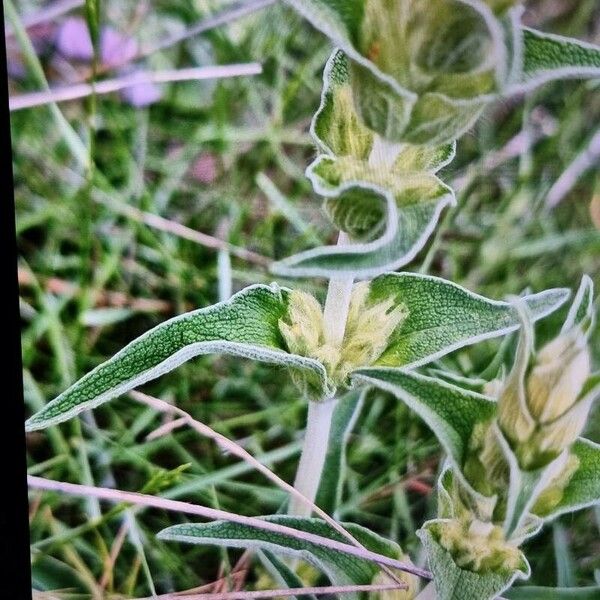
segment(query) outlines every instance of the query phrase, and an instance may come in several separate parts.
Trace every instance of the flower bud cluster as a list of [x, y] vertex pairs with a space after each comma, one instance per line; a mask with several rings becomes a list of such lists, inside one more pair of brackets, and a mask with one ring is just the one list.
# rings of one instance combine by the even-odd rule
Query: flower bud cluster
[[459, 519], [439, 520], [433, 527], [432, 532], [438, 541], [452, 556], [457, 566], [470, 571], [479, 572], [509, 573], [519, 569], [522, 563], [522, 556], [517, 545], [506, 540], [501, 527], [475, 518], [469, 519]]
[[[363, 0], [362, 15], [353, 42], [356, 59], [352, 64], [352, 85], [357, 110], [368, 127], [390, 140], [419, 144], [443, 143], [458, 136], [473, 123], [493, 95], [503, 91], [512, 60], [510, 35], [511, 19], [506, 14], [517, 2], [513, 0], [482, 0], [476, 1], [450, 0]], [[438, 127], [443, 120], [443, 128]]]
[[329, 377], [335, 385], [345, 385], [349, 374], [354, 369], [373, 364], [386, 349], [394, 332], [407, 316], [405, 307], [391, 299], [375, 302], [369, 299], [369, 284], [364, 281], [355, 285], [352, 292], [344, 336], [340, 345], [332, 343], [326, 339], [322, 308], [318, 301], [309, 293], [294, 291], [290, 294], [287, 319], [279, 320], [279, 328], [290, 353], [316, 359], [324, 365]]
[[[452, 556], [458, 566], [474, 571], [498, 571], [507, 566], [515, 570], [520, 557], [518, 545], [535, 519], [550, 514], [562, 500], [565, 489], [580, 464], [578, 457], [568, 451], [583, 430], [595, 394], [588, 389], [591, 363], [587, 339], [593, 321], [591, 311], [579, 324], [571, 324], [536, 354], [532, 354], [532, 328], [526, 313], [522, 313], [523, 323], [513, 368], [504, 381], [496, 380], [487, 384], [485, 391], [497, 398], [497, 411], [494, 417], [474, 426], [459, 476], [454, 476], [446, 491], [449, 509], [444, 509], [448, 518], [435, 521], [434, 533], [438, 541]], [[537, 486], [528, 511], [530, 515], [519, 520], [514, 531], [508, 520], [512, 484], [511, 471], [516, 463], [521, 471], [538, 471], [548, 466], [543, 485]]]

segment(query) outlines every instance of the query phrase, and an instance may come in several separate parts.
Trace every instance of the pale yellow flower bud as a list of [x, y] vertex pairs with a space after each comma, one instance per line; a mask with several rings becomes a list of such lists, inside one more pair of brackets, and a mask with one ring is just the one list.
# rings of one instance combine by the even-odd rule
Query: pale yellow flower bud
[[278, 325], [290, 352], [303, 356], [312, 356], [317, 348], [323, 343], [323, 313], [319, 302], [310, 294], [299, 291], [292, 291], [289, 296], [288, 309], [288, 321], [280, 320]]
[[373, 364], [386, 349], [393, 332], [407, 316], [407, 309], [401, 305], [394, 307], [394, 301], [389, 299], [382, 302], [372, 303], [368, 302], [369, 286], [368, 282], [362, 282], [355, 285], [352, 293], [346, 327], [342, 347], [340, 365], [340, 374], [344, 379], [352, 369]]
[[492, 523], [480, 521], [476, 519], [462, 521], [454, 519], [435, 523], [433, 533], [442, 547], [446, 549], [452, 556], [457, 565], [461, 568], [476, 572], [512, 572], [522, 567], [522, 556], [516, 545], [506, 540], [502, 529]]
[[530, 327], [526, 324], [523, 328], [513, 368], [498, 399], [498, 422], [505, 436], [511, 441], [522, 469], [536, 468], [555, 458], [559, 453], [573, 443], [584, 428], [593, 398], [589, 395], [581, 395], [591, 371], [590, 356], [587, 344], [587, 336], [583, 327], [577, 326], [559, 336], [544, 346], [537, 354], [531, 366], [530, 351], [532, 344]]
[[540, 425], [533, 438], [532, 443], [538, 448], [541, 453], [558, 453], [562, 450], [569, 447], [579, 436], [584, 429], [592, 403], [593, 397], [589, 396], [578, 401], [575, 405], [559, 418], [552, 422]]
[[503, 431], [508, 438], [516, 443], [522, 443], [528, 440], [535, 430], [535, 423], [528, 410], [527, 405], [525, 388], [522, 381], [512, 381], [504, 389], [500, 395], [498, 402], [498, 421]]
[[507, 378], [503, 388], [498, 397], [498, 410], [497, 417], [499, 425], [506, 437], [514, 443], [523, 443], [533, 434], [536, 424], [528, 410], [525, 385], [525, 378], [529, 364], [533, 344], [532, 331], [529, 324], [524, 324], [522, 328], [513, 367]]
[[406, 308], [401, 305], [396, 306], [392, 299], [373, 303], [369, 299], [369, 284], [364, 282], [355, 285], [352, 292], [344, 336], [341, 345], [332, 344], [326, 340], [324, 330], [323, 311], [317, 300], [310, 294], [295, 291], [290, 294], [287, 319], [280, 319], [279, 328], [288, 348], [291, 353], [316, 359], [324, 365], [330, 378], [337, 384], [345, 384], [350, 372], [357, 368], [371, 365], [386, 350], [393, 332], [407, 316]]
[[567, 412], [575, 403], [591, 371], [590, 358], [585, 336], [578, 327], [556, 338], [546, 345], [537, 355], [535, 365], [530, 374], [527, 381], [527, 401], [530, 413], [535, 420], [540, 423], [547, 423], [556, 419]]

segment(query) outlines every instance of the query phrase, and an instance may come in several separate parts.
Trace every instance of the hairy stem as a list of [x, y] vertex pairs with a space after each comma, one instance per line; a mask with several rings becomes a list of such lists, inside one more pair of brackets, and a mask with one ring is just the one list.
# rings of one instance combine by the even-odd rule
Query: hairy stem
[[[332, 416], [336, 403], [334, 399], [316, 403], [312, 401], [309, 405], [306, 431], [302, 453], [295, 480], [294, 487], [313, 503], [315, 500], [324, 464], [329, 440]], [[324, 309], [324, 334], [326, 343], [338, 348], [343, 341], [349, 309], [351, 293], [354, 280], [353, 276], [333, 277], [329, 283]], [[369, 157], [369, 164], [385, 170], [390, 170], [403, 145], [389, 142], [376, 135]], [[311, 508], [292, 497], [289, 507], [289, 514], [299, 516], [310, 516]], [[350, 243], [348, 235], [341, 230], [338, 239], [338, 246]]]
[[403, 146], [403, 144], [390, 142], [382, 138], [378, 135], [374, 135], [373, 144], [368, 159], [369, 166], [374, 167], [379, 167], [383, 170], [389, 170], [393, 165], [397, 157]]
[[[322, 402], [309, 402], [307, 424], [302, 452], [294, 484], [295, 489], [311, 501], [315, 500], [320, 481], [326, 455], [333, 412], [337, 403], [335, 399]], [[300, 500], [296, 496], [290, 500], [289, 514], [308, 518], [312, 512], [310, 506]]]
[[[295, 488], [305, 497], [314, 502], [320, 482], [328, 445], [333, 412], [337, 403], [335, 399], [328, 399], [322, 402], [310, 402], [308, 411], [307, 424], [302, 452], [294, 484]], [[348, 313], [353, 282], [353, 277], [332, 278], [329, 283], [324, 309], [324, 333], [327, 343], [339, 347], [343, 341]], [[295, 497], [291, 499], [288, 512], [292, 515], [305, 517], [311, 515], [311, 508], [304, 503], [300, 502]], [[340, 232], [338, 239], [338, 245], [348, 244], [348, 237], [344, 232]]]

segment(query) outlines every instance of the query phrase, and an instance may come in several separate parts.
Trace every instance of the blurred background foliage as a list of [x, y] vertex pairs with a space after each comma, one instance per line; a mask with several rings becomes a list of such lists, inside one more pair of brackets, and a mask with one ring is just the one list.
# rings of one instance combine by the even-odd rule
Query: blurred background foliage
[[[326, 39], [279, 2], [151, 53], [116, 69], [97, 60], [98, 78], [131, 71], [259, 62], [264, 70], [257, 76], [169, 84], [128, 94], [112, 94], [15, 111], [11, 114], [19, 267], [25, 400], [30, 413], [142, 332], [171, 316], [216, 302], [250, 283], [272, 281], [267, 262], [335, 239], [335, 229], [328, 223], [303, 171], [316, 152], [307, 130], [320, 98], [322, 68], [331, 49]], [[574, 287], [586, 271], [600, 288], [600, 81], [550, 83], [532, 94], [499, 100], [459, 143], [457, 160], [442, 172], [442, 179], [456, 187], [459, 201], [428, 245], [406, 269], [442, 276], [492, 298], [558, 286]], [[39, 598], [135, 597], [208, 585], [231, 573], [230, 584], [249, 589], [266, 585], [260, 567], [248, 569], [247, 554], [156, 541], [153, 533], [185, 517], [151, 510], [124, 510], [47, 493], [30, 493], [33, 584], [38, 591], [60, 590]], [[258, 475], [185, 427], [148, 442], [146, 436], [162, 424], [163, 417], [125, 397], [51, 430], [27, 434], [29, 473], [55, 479], [160, 494], [250, 515], [274, 513], [283, 506], [285, 496]], [[396, 540], [419, 561], [415, 530], [434, 509], [433, 487], [441, 452], [427, 426], [393, 398], [372, 392], [350, 440], [348, 479], [339, 515]], [[143, 389], [172, 402], [242, 445], [290, 482], [296, 470], [306, 406], [282, 370], [243, 360], [208, 356], [196, 359]], [[17, 36], [14, 22], [7, 21], [8, 72], [11, 97], [41, 89], [37, 65], [52, 88], [90, 79], [93, 69], [86, 45], [83, 2], [20, 0], [13, 8], [27, 27], [25, 44]], [[600, 511], [586, 510], [563, 518], [526, 545], [535, 584], [572, 586], [592, 584], [600, 578]], [[217, 0], [116, 2], [100, 1], [100, 23], [125, 43], [146, 51], [239, 4]], [[600, 6], [596, 0], [541, 0], [528, 3], [525, 21], [538, 28], [600, 43]], [[443, 358], [443, 367], [477, 376], [491, 360], [500, 343], [494, 340]], [[213, 249], [190, 239], [184, 226], [254, 252], [250, 257]], [[324, 295], [324, 281], [278, 281]], [[595, 407], [586, 436], [600, 442], [600, 407]], [[69, 124], [83, 142], [84, 154], [77, 159], [68, 142]], [[540, 343], [559, 322], [560, 314], [537, 328]], [[600, 333], [592, 339], [596, 367], [600, 365]], [[54, 17], [50, 10], [58, 6], [69, 11]]]

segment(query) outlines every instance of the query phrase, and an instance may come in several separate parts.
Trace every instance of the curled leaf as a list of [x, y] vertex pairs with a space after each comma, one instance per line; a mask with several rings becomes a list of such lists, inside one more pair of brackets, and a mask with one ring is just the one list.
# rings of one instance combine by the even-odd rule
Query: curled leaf
[[444, 208], [456, 202], [453, 191], [434, 174], [453, 159], [455, 152], [454, 142], [438, 146], [415, 146], [408, 144], [389, 144], [364, 125], [355, 110], [350, 82], [349, 61], [341, 51], [335, 50], [329, 60], [324, 71], [324, 87], [320, 107], [312, 122], [312, 134], [321, 153], [307, 169], [307, 174], [318, 194], [325, 197], [324, 209], [336, 226], [350, 235], [354, 243], [344, 246], [329, 246], [313, 249], [288, 258], [273, 265], [273, 272], [286, 276], [331, 276], [342, 273], [364, 278], [399, 268], [414, 258], [430, 236]]
[[350, 58], [351, 84], [357, 112], [364, 123], [383, 137], [396, 142], [439, 144], [455, 139], [473, 123], [490, 97], [501, 89], [508, 77], [509, 63], [503, 13], [507, 7], [475, 0], [433, 0], [427, 3], [409, 1], [355, 0], [348, 3], [319, 0], [287, 0], [291, 5], [315, 26], [331, 38]]

